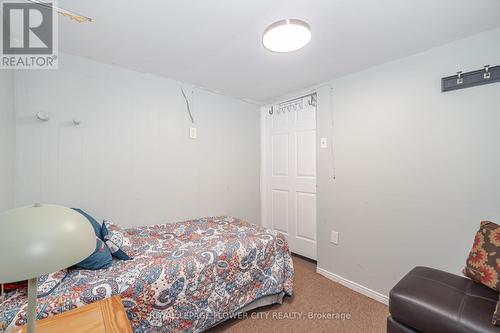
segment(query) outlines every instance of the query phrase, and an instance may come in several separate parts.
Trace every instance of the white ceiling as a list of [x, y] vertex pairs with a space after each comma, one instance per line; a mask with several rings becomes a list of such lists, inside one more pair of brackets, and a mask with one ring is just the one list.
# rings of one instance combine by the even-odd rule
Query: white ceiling
[[[288, 93], [353, 72], [428, 49], [435, 46], [500, 26], [500, 0], [239, 0], [87, 0], [83, 1], [59, 0], [59, 6], [94, 18], [96, 22], [77, 24], [63, 18], [59, 19], [60, 51], [83, 56], [99, 61], [195, 84], [231, 96], [263, 102]], [[261, 35], [267, 25], [279, 19], [293, 17], [303, 19], [310, 24], [312, 31], [312, 42], [303, 49], [291, 54], [277, 54], [268, 51], [261, 46]]]

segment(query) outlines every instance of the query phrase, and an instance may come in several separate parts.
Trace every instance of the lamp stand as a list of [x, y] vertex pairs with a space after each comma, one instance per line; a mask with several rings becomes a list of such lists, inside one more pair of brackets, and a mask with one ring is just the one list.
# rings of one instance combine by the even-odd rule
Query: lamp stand
[[28, 280], [28, 299], [27, 322], [27, 333], [35, 333], [36, 325], [36, 315], [37, 293], [37, 278], [33, 278]]

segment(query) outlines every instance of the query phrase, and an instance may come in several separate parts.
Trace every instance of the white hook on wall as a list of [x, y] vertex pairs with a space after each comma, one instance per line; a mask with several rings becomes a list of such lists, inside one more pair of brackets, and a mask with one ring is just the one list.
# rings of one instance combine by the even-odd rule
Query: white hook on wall
[[73, 119], [73, 121], [74, 125], [79, 126], [81, 124], [81, 120], [77, 118]]
[[490, 79], [491, 77], [491, 72], [489, 71], [490, 67], [490, 65], [485, 65], [484, 68], [485, 72], [483, 76], [485, 80], [486, 79]]
[[50, 118], [49, 114], [48, 114], [44, 112], [41, 111], [36, 114], [37, 119], [41, 120], [39, 121], [43, 121], [45, 122], [49, 120]]
[[462, 75], [462, 71], [458, 71], [460, 72], [457, 72], [457, 84], [463, 84], [464, 82], [463, 76]]

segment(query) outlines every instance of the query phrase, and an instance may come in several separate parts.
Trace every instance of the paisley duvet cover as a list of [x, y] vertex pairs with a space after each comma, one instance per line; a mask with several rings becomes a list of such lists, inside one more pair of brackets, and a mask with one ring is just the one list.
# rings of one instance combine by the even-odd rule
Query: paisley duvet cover
[[[97, 271], [69, 269], [40, 277], [38, 283], [38, 294], [37, 315], [39, 320], [116, 294], [120, 294], [134, 333], [159, 332], [200, 332], [226, 319], [232, 314], [246, 305], [262, 297], [283, 292], [288, 295], [292, 295], [294, 271], [288, 245], [283, 235], [232, 217], [200, 218], [199, 219], [171, 224], [164, 224], [126, 229], [124, 233], [128, 251], [135, 259], [128, 261], [114, 260], [111, 268]], [[26, 323], [26, 290], [20, 290], [6, 295], [0, 306], [0, 332]]]

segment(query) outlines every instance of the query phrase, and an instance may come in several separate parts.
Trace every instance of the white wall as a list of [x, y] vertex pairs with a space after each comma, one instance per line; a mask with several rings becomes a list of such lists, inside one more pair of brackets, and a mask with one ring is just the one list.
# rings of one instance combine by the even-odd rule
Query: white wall
[[[480, 68], [485, 64], [500, 65], [500, 29], [481, 34], [330, 82], [333, 89], [333, 109], [330, 109], [329, 87], [319, 88], [318, 115], [318, 137], [333, 137], [334, 160], [329, 149], [318, 149], [318, 266], [328, 271], [386, 295], [395, 283], [415, 265], [424, 265], [460, 274], [480, 220], [489, 219], [500, 223], [500, 83], [445, 93], [440, 93], [440, 79], [461, 70], [468, 71]], [[329, 243], [330, 230], [340, 231], [340, 242], [338, 246]], [[336, 170], [336, 180], [332, 180], [333, 166]], [[333, 132], [331, 125], [332, 110], [334, 119]]]
[[[83, 58], [62, 54], [60, 60], [60, 69], [53, 71], [20, 71], [16, 76], [17, 147], [16, 156], [16, 204], [20, 205], [38, 201], [81, 207], [101, 218], [109, 218], [120, 224], [129, 226], [167, 222], [202, 216], [225, 214], [246, 218], [255, 223], [260, 223], [259, 180], [259, 114], [258, 107], [230, 98], [195, 89], [191, 96], [191, 88], [185, 86], [188, 97], [192, 100], [193, 113], [198, 131], [198, 140], [190, 140], [189, 135], [190, 120], [178, 84], [174, 81], [94, 62]], [[35, 120], [34, 115], [39, 111], [49, 112], [51, 119], [45, 123]], [[72, 124], [73, 117], [82, 121], [79, 128]]]
[[12, 208], [14, 201], [14, 162], [15, 140], [15, 120], [14, 97], [14, 75], [12, 71], [8, 70], [0, 70], [0, 212]]

